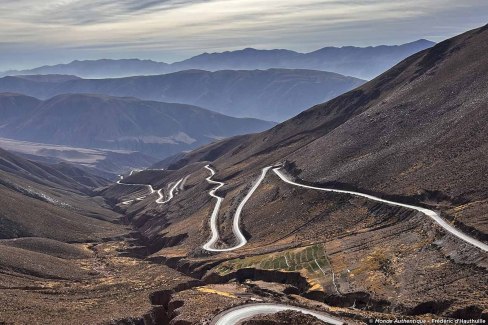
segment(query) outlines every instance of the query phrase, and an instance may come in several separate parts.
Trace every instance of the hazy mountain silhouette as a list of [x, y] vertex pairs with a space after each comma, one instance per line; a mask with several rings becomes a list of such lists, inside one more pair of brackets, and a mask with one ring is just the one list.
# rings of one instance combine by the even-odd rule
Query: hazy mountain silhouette
[[86, 78], [101, 78], [160, 74], [190, 69], [199, 69], [213, 71], [220, 70], [285, 68], [290, 69], [305, 69], [329, 71], [364, 79], [371, 79], [408, 56], [436, 44], [430, 41], [421, 39], [413, 42], [400, 45], [383, 45], [371, 47], [356, 47], [352, 46], [336, 47], [327, 47], [308, 53], [303, 53], [287, 50], [260, 50], [249, 48], [241, 50], [218, 53], [204, 53], [183, 61], [170, 64], [148, 60], [131, 59], [117, 60], [96, 60], [76, 61], [66, 64], [61, 64], [50, 66], [44, 66], [33, 69], [18, 71], [7, 71], [3, 75], [34, 74], [72, 74]]
[[63, 77], [58, 75], [5, 77], [0, 79], [0, 92], [17, 92], [43, 99], [66, 93], [97, 93], [115, 96], [132, 96], [142, 99], [189, 104], [207, 108], [228, 115], [240, 117], [252, 117], [269, 120], [281, 121], [299, 113], [306, 108], [337, 96], [362, 84], [363, 80], [322, 71], [299, 70], [272, 69], [264, 71], [260, 70], [224, 71], [211, 72], [198, 70], [189, 70], [164, 75], [105, 79], [76, 79], [69, 76]]
[[88, 148], [122, 149], [137, 151], [160, 157], [192, 148], [220, 138], [244, 133], [262, 131], [274, 125], [274, 123], [253, 119], [241, 119], [226, 116], [194, 106], [140, 100], [133, 98], [120, 98], [97, 95], [86, 95], [74, 94], [62, 95], [43, 101], [21, 95], [3, 93], [0, 97], [0, 114], [2, 121], [0, 136], [15, 139], [54, 144], [60, 144]]

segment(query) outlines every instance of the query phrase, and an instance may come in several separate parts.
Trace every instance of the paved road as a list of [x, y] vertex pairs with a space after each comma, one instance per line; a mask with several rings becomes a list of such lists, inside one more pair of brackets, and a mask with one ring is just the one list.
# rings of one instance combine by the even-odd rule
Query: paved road
[[261, 304], [253, 304], [245, 305], [233, 308], [226, 311], [217, 316], [211, 323], [213, 325], [234, 325], [239, 322], [257, 315], [272, 314], [287, 310], [292, 310], [297, 311], [314, 316], [323, 321], [330, 324], [340, 325], [345, 323], [339, 319], [333, 317], [321, 312], [311, 310], [298, 307], [279, 304], [263, 303]]
[[244, 246], [247, 242], [240, 228], [240, 217], [244, 206], [264, 179], [268, 171], [272, 168], [274, 172], [278, 175], [280, 179], [289, 184], [304, 188], [330, 192], [340, 193], [367, 198], [368, 199], [394, 206], [397, 206], [418, 211], [429, 217], [439, 225], [446, 231], [467, 243], [476, 247], [485, 252], [488, 252], [488, 245], [462, 232], [451, 225], [436, 212], [426, 208], [413, 205], [396, 202], [384, 199], [371, 195], [353, 191], [342, 190], [312, 186], [298, 183], [290, 180], [280, 169], [280, 167], [273, 166], [269, 166], [262, 169], [262, 173], [253, 186], [238, 206], [234, 215], [233, 226], [233, 231], [238, 242], [235, 246], [227, 248], [215, 248], [214, 246], [219, 238], [217, 222], [218, 222], [218, 215], [223, 198], [215, 195], [215, 192], [225, 184], [211, 179], [215, 175], [215, 171], [207, 164], [206, 168], [211, 172], [211, 176], [206, 179], [209, 183], [219, 185], [208, 193], [212, 196], [218, 199], [212, 214], [210, 222], [212, 234], [211, 239], [202, 247], [206, 250], [216, 252], [222, 252], [235, 250]]
[[215, 172], [208, 164], [204, 167], [209, 170], [212, 175], [205, 179], [211, 184], [217, 185], [216, 187], [209, 191], [209, 195], [217, 199], [217, 201], [212, 212], [210, 220], [210, 226], [212, 235], [209, 241], [203, 245], [203, 249], [210, 251], [219, 251], [212, 248], [219, 238], [218, 228], [217, 226], [218, 214], [223, 198], [214, 193], [221, 188], [224, 184], [224, 183], [212, 180], [212, 178], [215, 174]]
[[[122, 205], [126, 205], [130, 204], [135, 201], [141, 201], [145, 199], [149, 195], [156, 193], [158, 194], [158, 198], [154, 201], [158, 204], [163, 204], [167, 203], [174, 197], [174, 193], [175, 189], [179, 186], [183, 179], [178, 180], [170, 189], [168, 199], [164, 200], [163, 189], [155, 190], [152, 185], [148, 184], [123, 183], [121, 181], [125, 178], [121, 175], [118, 175], [120, 179], [116, 183], [120, 185], [133, 186], [146, 186], [149, 190], [149, 194], [145, 196], [139, 197], [133, 200], [122, 201]], [[141, 171], [139, 170], [132, 170], [129, 175], [130, 176], [135, 172]]]
[[178, 187], [183, 180], [184, 179], [180, 179], [172, 186], [169, 192], [168, 198], [166, 200], [162, 200], [164, 199], [164, 197], [162, 193], [162, 189], [158, 190], [158, 198], [156, 201], [156, 203], [161, 204], [168, 203], [174, 196], [174, 192]]
[[181, 184], [180, 182], [179, 190], [184, 190], [186, 181], [187, 181], [191, 174], [188, 175], [183, 178]]
[[217, 199], [217, 201], [210, 219], [210, 226], [212, 234], [211, 239], [203, 245], [203, 249], [214, 252], [223, 252], [235, 250], [242, 247], [248, 243], [240, 228], [240, 217], [244, 206], [259, 186], [264, 179], [268, 170], [273, 167], [271, 166], [263, 168], [260, 176], [238, 206], [234, 215], [233, 224], [233, 232], [238, 242], [235, 246], [227, 248], [215, 248], [214, 245], [218, 241], [219, 237], [217, 222], [218, 220], [218, 215], [223, 198], [216, 195], [215, 192], [225, 184], [211, 179], [215, 175], [215, 171], [208, 165], [204, 167], [209, 170], [212, 175], [206, 179], [209, 183], [218, 185], [208, 193], [209, 195]]
[[366, 198], [372, 200], [384, 203], [389, 205], [402, 207], [418, 211], [431, 218], [446, 231], [467, 243], [472, 245], [486, 252], [488, 251], [488, 245], [466, 234], [455, 228], [442, 218], [439, 213], [429, 209], [417, 206], [406, 204], [396, 202], [379, 198], [374, 196], [358, 192], [311, 186], [298, 183], [290, 180], [279, 170], [281, 168], [274, 168], [273, 171], [285, 182], [292, 185], [310, 189], [331, 192], [347, 194]]
[[[141, 186], [148, 187], [150, 193], [148, 195], [150, 195], [154, 193], [155, 191], [152, 185], [144, 184], [123, 183], [122, 184], [122, 180], [125, 178], [121, 175], [118, 175], [120, 179], [117, 182], [117, 184], [121, 185], [132, 186]], [[145, 196], [139, 197], [135, 199], [131, 200], [123, 201], [122, 204], [125, 205], [131, 204], [132, 202], [136, 201], [140, 201], [144, 200], [147, 196], [147, 195]], [[134, 172], [138, 172], [140, 170], [131, 170], [130, 174], [128, 175], [131, 176]]]

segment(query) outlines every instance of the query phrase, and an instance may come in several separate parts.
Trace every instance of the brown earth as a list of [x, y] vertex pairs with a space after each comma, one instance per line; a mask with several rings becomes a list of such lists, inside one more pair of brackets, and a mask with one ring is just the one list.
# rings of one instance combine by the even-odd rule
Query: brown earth
[[242, 325], [319, 325], [328, 324], [324, 322], [311, 315], [304, 314], [300, 312], [292, 311], [285, 311], [270, 315], [257, 316], [252, 319], [242, 322]]
[[[482, 28], [464, 34], [410, 57], [379, 77], [355, 90], [328, 102], [317, 106], [266, 132], [221, 141], [157, 165], [173, 169], [155, 176], [151, 183], [163, 188], [190, 174], [187, 188], [179, 192], [169, 205], [155, 205], [152, 197], [128, 207], [120, 207], [149, 243], [160, 242], [149, 250], [151, 260], [164, 262], [181, 271], [211, 282], [224, 282], [234, 278], [243, 281], [249, 279], [290, 283], [303, 296], [356, 312], [357, 308], [387, 315], [410, 315], [414, 317], [430, 314], [445, 317], [485, 317], [488, 311], [487, 280], [487, 254], [448, 234], [430, 219], [418, 213], [340, 194], [327, 194], [286, 185], [271, 172], [246, 205], [242, 215], [242, 227], [249, 243], [238, 251], [216, 254], [205, 253], [200, 247], [210, 238], [209, 217], [215, 203], [207, 194], [212, 187], [204, 180], [210, 174], [202, 167], [210, 161], [217, 173], [214, 179], [226, 183], [217, 194], [225, 198], [219, 216], [219, 229], [222, 247], [233, 245], [235, 240], [231, 230], [233, 212], [263, 168], [285, 160], [288, 174], [299, 181], [367, 192], [400, 201], [423, 205], [441, 211], [445, 218], [455, 220], [454, 225], [482, 240], [486, 239], [486, 220], [483, 207], [488, 196], [485, 179], [487, 130], [484, 125], [488, 66], [484, 53], [488, 48], [488, 28]], [[314, 252], [319, 247], [321, 270], [310, 260], [303, 260], [307, 250]], [[283, 266], [284, 255], [300, 259], [294, 266]]]
[[[230, 225], [235, 209], [265, 166], [285, 161], [286, 174], [299, 181], [363, 191], [436, 209], [457, 226], [482, 240], [486, 238], [486, 149], [487, 130], [485, 120], [487, 77], [488, 27], [464, 34], [411, 57], [364, 86], [310, 110], [264, 133], [225, 140], [168, 161], [174, 169], [136, 174], [125, 180], [134, 183], [148, 182], [167, 194], [171, 184], [189, 175], [185, 185], [168, 204], [155, 204], [157, 194], [149, 195], [146, 187], [117, 185], [94, 191], [85, 187], [53, 189], [16, 174], [8, 174], [9, 183], [1, 190], [30, 205], [35, 199], [49, 215], [40, 214], [44, 220], [61, 216], [59, 222], [91, 221], [72, 225], [68, 234], [52, 226], [38, 229], [24, 209], [18, 217], [13, 202], [7, 218], [16, 233], [7, 238], [32, 236], [31, 232], [44, 231], [39, 236], [65, 242], [75, 242], [93, 252], [67, 259], [62, 257], [73, 250], [46, 241], [41, 253], [27, 243], [0, 245], [0, 250], [7, 259], [0, 274], [4, 287], [11, 295], [2, 295], [2, 317], [14, 323], [38, 322], [41, 315], [54, 322], [72, 321], [150, 324], [156, 320], [164, 324], [207, 324], [222, 310], [256, 301], [281, 302], [324, 311], [345, 319], [348, 323], [363, 322], [370, 318], [488, 318], [488, 255], [450, 235], [425, 215], [347, 195], [326, 193], [290, 186], [270, 172], [243, 209], [241, 226], [249, 244], [234, 252], [210, 253], [200, 248], [210, 237], [209, 217], [216, 201], [207, 194], [214, 186], [205, 182], [210, 173], [202, 167], [209, 162], [217, 172], [213, 179], [226, 183], [217, 193], [224, 198], [218, 221], [222, 247], [235, 244]], [[30, 184], [40, 192], [60, 196], [57, 202], [11, 188], [11, 182], [25, 188]], [[122, 201], [146, 195], [143, 200], [124, 205]], [[58, 202], [66, 202], [80, 209], [73, 212]], [[38, 263], [27, 263], [18, 256], [27, 256]], [[121, 225], [121, 221], [130, 223], [133, 232]]]

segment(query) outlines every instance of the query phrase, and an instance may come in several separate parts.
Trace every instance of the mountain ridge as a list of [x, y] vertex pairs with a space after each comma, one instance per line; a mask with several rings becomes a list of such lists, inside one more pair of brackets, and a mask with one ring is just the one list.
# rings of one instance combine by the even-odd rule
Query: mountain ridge
[[[194, 106], [141, 100], [127, 97], [123, 98], [104, 95], [82, 94], [62, 94], [41, 102], [28, 96], [10, 95], [3, 95], [5, 105], [0, 101], [0, 113], [6, 111], [19, 113], [17, 108], [22, 107], [25, 112], [11, 116], [0, 128], [0, 136], [18, 140], [40, 142], [51, 144], [68, 145], [89, 148], [122, 149], [142, 152], [154, 156], [163, 156], [200, 145], [220, 138], [241, 133], [261, 131], [275, 124], [274, 123], [253, 119], [237, 119]], [[31, 102], [32, 106], [17, 105], [8, 98], [22, 98], [24, 102]]]
[[[488, 297], [486, 290], [472, 290], [487, 287], [488, 195], [486, 162], [488, 158], [488, 127], [486, 110], [488, 101], [488, 27], [470, 31], [409, 57], [373, 80], [328, 102], [317, 105], [262, 133], [229, 138], [168, 159], [154, 166], [165, 171], [150, 170], [130, 175], [129, 182], [150, 184], [167, 195], [169, 188], [186, 180], [186, 186], [176, 192], [164, 214], [164, 226], [153, 198], [147, 199], [146, 204], [128, 203], [126, 208], [134, 225], [149, 242], [166, 242], [165, 247], [151, 256], [194, 274], [202, 274], [204, 280], [214, 283], [248, 280], [260, 288], [259, 280], [289, 284], [291, 274], [314, 286], [304, 290], [303, 296], [336, 307], [345, 307], [352, 313], [374, 311], [384, 319], [405, 315], [419, 319], [423, 317], [484, 318]], [[190, 316], [201, 301], [186, 298], [178, 320], [196, 319]], [[107, 198], [117, 199], [120, 184], [109, 187], [104, 193]], [[447, 225], [467, 236], [457, 236], [441, 224]], [[483, 244], [476, 246], [467, 237]]]
[[[167, 159], [168, 163], [157, 166], [178, 166], [194, 163], [210, 157], [216, 167], [224, 171], [221, 177], [226, 178], [241, 164], [264, 166], [287, 160], [294, 168], [295, 175], [306, 181], [330, 184], [341, 184], [380, 193], [388, 192], [394, 195], [415, 197], [419, 201], [443, 200], [451, 206], [465, 202], [480, 200], [478, 208], [457, 217], [457, 223], [484, 238], [488, 233], [484, 220], [476, 219], [476, 213], [485, 203], [483, 197], [488, 197], [487, 182], [479, 182], [480, 175], [485, 175], [481, 157], [486, 157], [487, 129], [481, 127], [483, 119], [481, 103], [486, 99], [482, 87], [488, 87], [485, 71], [488, 64], [481, 53], [486, 49], [488, 31], [485, 27], [470, 31], [409, 57], [375, 79], [353, 90], [327, 102], [313, 107], [261, 134], [229, 139], [200, 148], [177, 159]], [[470, 154], [475, 154], [478, 159], [470, 159]], [[225, 144], [233, 141], [238, 141], [231, 146]], [[451, 121], [458, 121], [454, 129]], [[209, 152], [219, 152], [211, 157]], [[470, 131], [474, 126], [478, 132]], [[423, 156], [420, 152], [430, 153]], [[428, 122], [434, 126], [427, 127]]]
[[[155, 74], [167, 73], [196, 68], [212, 71], [230, 69], [255, 69], [278, 68], [302, 68], [334, 72], [369, 80], [409, 55], [436, 44], [433, 42], [421, 39], [400, 45], [383, 45], [364, 47], [349, 46], [337, 47], [326, 47], [307, 53], [302, 53], [284, 49], [261, 50], [250, 48], [240, 50], [200, 54], [187, 59], [169, 64], [150, 60], [132, 59], [125, 59], [117, 60], [107, 59], [79, 61], [75, 60], [69, 63], [17, 71], [6, 71], [0, 75], [31, 74], [74, 74], [81, 77], [96, 78], [121, 77], [134, 75]], [[401, 53], [394, 53], [381, 59], [388, 62], [376, 62], [375, 55], [371, 55], [367, 59], [371, 68], [365, 70], [361, 61], [350, 68], [339, 63], [344, 60], [343, 52], [337, 57], [323, 57], [320, 64], [307, 63], [309, 56], [313, 57], [322, 52], [326, 52], [326, 49], [335, 49], [334, 51], [342, 52], [354, 50], [359, 52], [363, 51], [370, 52], [376, 49], [390, 49], [394, 52], [398, 50], [406, 49]], [[233, 57], [234, 62], [224, 62], [228, 56]], [[85, 73], [81, 67], [83, 61], [87, 65]], [[324, 64], [336, 60], [338, 65]], [[120, 72], [120, 68], [125, 68], [126, 72]], [[254, 58], [250, 58], [248, 54], [253, 54]], [[284, 57], [276, 56], [281, 53]], [[209, 58], [212, 62], [206, 62]], [[105, 68], [106, 73], [102, 73]]]
[[[365, 81], [351, 77], [346, 77], [336, 73], [310, 70], [271, 69], [267, 70], [223, 70], [214, 72], [192, 69], [161, 75], [103, 79], [73, 79], [54, 81], [47, 74], [42, 81], [31, 78], [9, 76], [0, 78], [0, 91], [18, 92], [43, 99], [66, 93], [96, 93], [114, 96], [131, 96], [146, 100], [181, 103], [203, 107], [224, 114], [239, 117], [251, 117], [279, 121], [287, 118], [314, 104], [330, 99], [363, 83]], [[52, 76], [56, 80], [60, 76]]]

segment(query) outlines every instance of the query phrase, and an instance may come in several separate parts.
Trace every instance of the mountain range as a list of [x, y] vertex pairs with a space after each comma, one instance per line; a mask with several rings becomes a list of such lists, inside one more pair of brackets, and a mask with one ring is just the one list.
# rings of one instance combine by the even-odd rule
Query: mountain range
[[7, 71], [0, 75], [65, 74], [88, 78], [102, 78], [160, 74], [192, 69], [196, 69], [212, 71], [221, 70], [247, 70], [276, 68], [297, 69], [307, 69], [333, 72], [363, 79], [371, 79], [408, 56], [436, 44], [430, 41], [423, 39], [400, 45], [385, 45], [365, 47], [346, 46], [342, 47], [327, 47], [308, 53], [301, 53], [289, 50], [260, 50], [251, 48], [235, 51], [230, 51], [219, 53], [204, 53], [183, 61], [170, 64], [148, 60], [131, 59], [115, 60], [100, 60], [74, 61], [70, 63], [51, 66], [44, 66], [28, 70], [14, 71]]
[[[146, 182], [166, 191], [180, 180], [187, 181], [164, 210], [164, 222], [152, 199], [126, 207], [126, 214], [149, 243], [165, 243], [164, 248], [152, 254], [151, 258], [168, 262], [175, 268], [200, 277], [207, 283], [220, 283], [237, 279], [241, 284], [247, 280], [259, 287], [258, 280], [276, 283], [294, 283], [300, 295], [329, 305], [384, 313], [383, 319], [390, 315], [407, 315], [420, 318], [428, 314], [456, 318], [486, 318], [487, 292], [472, 289], [487, 287], [488, 254], [485, 247], [488, 237], [488, 176], [487, 171], [488, 151], [487, 102], [488, 82], [488, 25], [447, 40], [411, 56], [373, 80], [324, 104], [317, 105], [262, 133], [226, 139], [169, 159], [153, 168], [165, 168], [164, 172], [145, 172], [133, 175], [126, 181], [134, 183]], [[200, 300], [188, 294], [173, 321], [195, 321]], [[116, 199], [121, 188], [116, 184], [103, 193], [109, 199]], [[445, 228], [454, 227], [481, 245], [476, 246]], [[300, 283], [290, 272], [299, 272]], [[213, 251], [202, 245], [212, 242]], [[441, 220], [431, 217], [434, 211]]]
[[121, 98], [97, 95], [70, 94], [57, 96], [44, 101], [23, 95], [4, 93], [0, 95], [0, 116], [2, 123], [0, 130], [0, 136], [12, 139], [86, 148], [126, 150], [137, 151], [157, 157], [162, 157], [193, 148], [220, 138], [243, 133], [262, 131], [274, 125], [274, 123], [253, 119], [241, 119], [230, 117], [193, 106], [140, 100], [133, 98]]
[[[202, 160], [212, 160], [224, 179], [242, 164], [249, 166], [260, 166], [285, 160], [294, 166], [295, 175], [308, 182], [313, 182], [341, 184], [380, 193], [416, 198], [425, 203], [438, 200], [453, 208], [462, 202], [471, 202], [465, 214], [456, 214], [456, 222], [485, 238], [488, 234], [486, 218], [473, 214], [487, 204], [488, 193], [486, 168], [488, 131], [485, 110], [488, 61], [484, 53], [488, 48], [488, 29], [484, 27], [442, 42], [430, 49], [422, 51], [408, 58], [373, 80], [347, 93], [325, 103], [313, 107], [263, 133], [226, 140], [211, 145], [206, 149], [199, 149], [185, 155], [185, 163]], [[219, 155], [208, 155], [219, 151]]]
[[103, 79], [82, 79], [71, 75], [11, 76], [0, 78], [0, 92], [8, 92], [21, 93], [43, 99], [47, 99], [60, 94], [81, 93], [101, 94], [113, 96], [131, 96], [146, 100], [180, 103], [194, 105], [235, 117], [250, 117], [275, 121], [282, 121], [313, 105], [333, 98], [362, 84], [363, 80], [328, 72], [308, 70], [269, 69], [271, 70], [231, 70], [212, 72], [197, 70], [190, 70], [162, 75]]
[[[436, 318], [439, 322], [480, 323], [488, 318], [488, 283], [488, 213], [488, 114], [488, 24], [442, 42], [405, 59], [376, 78], [326, 102], [314, 106], [280, 124], [250, 119], [236, 119], [193, 106], [95, 94], [62, 94], [46, 100], [10, 93], [0, 95], [0, 136], [93, 147], [124, 148], [162, 154], [178, 153], [142, 171], [131, 170], [112, 182], [70, 164], [35, 162], [0, 149], [0, 286], [7, 294], [0, 295], [0, 321], [28, 324], [218, 324], [237, 317], [244, 324], [324, 324], [315, 317], [331, 316], [333, 325], [404, 319], [417, 324]], [[29, 76], [24, 79], [46, 82], [79, 81], [77, 76]], [[304, 317], [301, 311], [314, 313]]]

